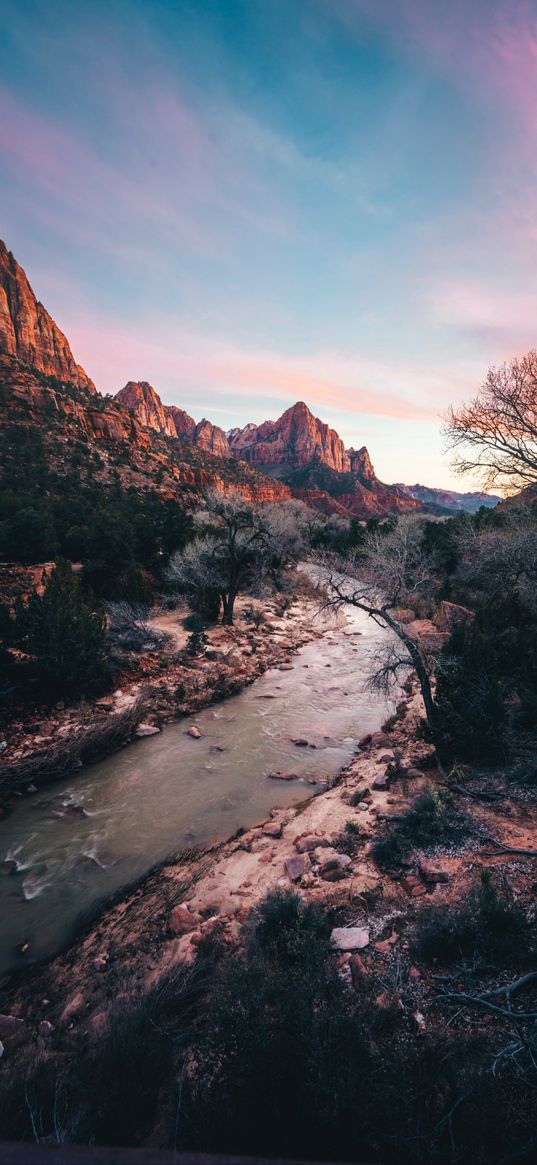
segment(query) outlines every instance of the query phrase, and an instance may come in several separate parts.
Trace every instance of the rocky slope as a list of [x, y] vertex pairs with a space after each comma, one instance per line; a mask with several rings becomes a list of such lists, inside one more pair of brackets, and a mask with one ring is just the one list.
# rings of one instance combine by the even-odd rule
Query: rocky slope
[[210, 454], [179, 437], [171, 438], [144, 424], [117, 401], [101, 397], [99, 393], [54, 380], [49, 382], [43, 374], [22, 369], [14, 359], [0, 355], [0, 438], [7, 455], [12, 448], [14, 454], [26, 437], [30, 441], [35, 430], [40, 433], [48, 462], [59, 476], [71, 472], [74, 457], [78, 457], [83, 472], [91, 477], [92, 482], [108, 487], [118, 478], [124, 487], [139, 490], [156, 489], [163, 498], [174, 498], [189, 506], [194, 505], [202, 491], [212, 488], [225, 492], [235, 488], [251, 501], [271, 501], [291, 497], [291, 490], [283, 483], [267, 478], [245, 464]]
[[95, 386], [84, 370], [76, 363], [67, 340], [47, 311], [36, 298], [24, 271], [4, 243], [0, 239], [0, 354], [16, 359], [26, 366], [95, 392]]

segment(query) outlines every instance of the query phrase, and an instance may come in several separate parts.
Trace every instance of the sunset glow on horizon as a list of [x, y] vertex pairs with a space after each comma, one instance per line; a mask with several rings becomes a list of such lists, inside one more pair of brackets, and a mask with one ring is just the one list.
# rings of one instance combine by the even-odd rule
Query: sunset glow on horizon
[[0, 45], [0, 235], [24, 268], [35, 292], [67, 336], [76, 357], [102, 392], [116, 392], [129, 380], [149, 380], [163, 399], [224, 428], [274, 418], [300, 398], [353, 447], [367, 446], [380, 479], [462, 489], [476, 486], [455, 476], [442, 452], [441, 417], [449, 405], [474, 396], [490, 367], [537, 346], [537, 6], [525, 0], [456, 0], [448, 5], [430, 0], [101, 0], [86, 6], [55, 0], [3, 0]]

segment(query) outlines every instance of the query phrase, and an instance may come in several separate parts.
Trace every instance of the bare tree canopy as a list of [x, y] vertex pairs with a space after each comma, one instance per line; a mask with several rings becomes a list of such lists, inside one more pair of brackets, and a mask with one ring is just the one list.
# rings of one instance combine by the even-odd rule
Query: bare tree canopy
[[224, 495], [212, 490], [205, 496], [205, 508], [196, 517], [198, 529], [205, 534], [171, 557], [167, 576], [187, 595], [198, 600], [214, 593], [223, 610], [223, 622], [229, 625], [233, 624], [234, 608], [237, 595], [253, 585], [261, 585], [265, 578], [283, 568], [305, 548], [294, 509], [278, 505], [261, 507], [245, 500], [236, 490]]
[[445, 428], [448, 449], [454, 450], [454, 468], [461, 474], [474, 473], [486, 488], [498, 487], [508, 492], [515, 492], [537, 482], [537, 351], [531, 350], [525, 356], [498, 367], [491, 367], [479, 394], [470, 404], [449, 410]]

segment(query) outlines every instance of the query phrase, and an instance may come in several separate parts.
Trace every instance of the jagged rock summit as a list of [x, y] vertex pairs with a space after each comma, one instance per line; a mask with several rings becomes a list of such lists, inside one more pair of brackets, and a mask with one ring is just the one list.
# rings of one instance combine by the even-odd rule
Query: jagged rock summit
[[231, 452], [227, 437], [223, 430], [205, 418], [198, 423], [187, 413], [179, 407], [164, 405], [153, 386], [146, 381], [130, 381], [116, 394], [115, 399], [132, 412], [141, 423], [165, 435], [173, 437], [181, 437], [197, 447], [218, 457], [231, 458]]
[[36, 298], [24, 271], [4, 242], [0, 240], [0, 354], [18, 361], [25, 366], [64, 381], [70, 382], [91, 392], [96, 392], [95, 385], [81, 366], [76, 363], [66, 338], [44, 307]]
[[228, 432], [228, 439], [232, 453], [259, 469], [280, 467], [285, 470], [302, 468], [315, 461], [321, 462], [337, 472], [347, 472], [351, 470], [350, 460], [343, 443], [337, 432], [312, 414], [305, 402], [297, 402], [283, 413], [278, 420], [265, 422], [260, 425], [248, 424], [242, 429], [233, 429]]
[[173, 417], [170, 416], [153, 386], [146, 381], [130, 381], [116, 394], [115, 399], [121, 403], [124, 407], [132, 411], [140, 422], [156, 431], [173, 437], [177, 435]]

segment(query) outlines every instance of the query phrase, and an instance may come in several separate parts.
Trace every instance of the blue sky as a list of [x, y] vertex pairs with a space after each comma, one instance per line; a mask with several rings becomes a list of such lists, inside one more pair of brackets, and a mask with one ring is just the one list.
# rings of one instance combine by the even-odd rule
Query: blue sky
[[24, 266], [37, 294], [69, 337], [74, 352], [101, 390], [114, 392], [130, 379], [150, 379], [165, 400], [228, 427], [274, 416], [300, 398], [355, 446], [366, 443], [382, 479], [458, 484], [441, 452], [440, 417], [447, 405], [475, 394], [488, 367], [534, 346], [537, 297], [537, 5], [523, 2], [394, 0], [164, 0], [80, 3], [0, 0], [0, 234]]

